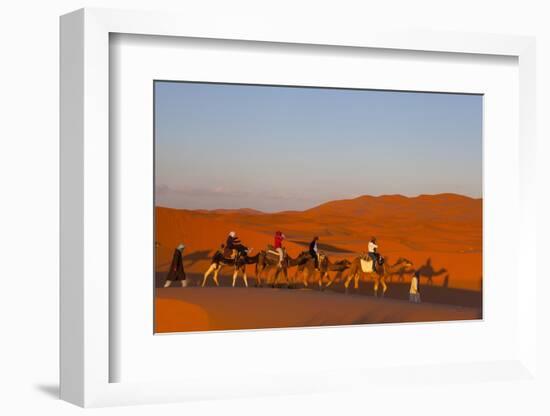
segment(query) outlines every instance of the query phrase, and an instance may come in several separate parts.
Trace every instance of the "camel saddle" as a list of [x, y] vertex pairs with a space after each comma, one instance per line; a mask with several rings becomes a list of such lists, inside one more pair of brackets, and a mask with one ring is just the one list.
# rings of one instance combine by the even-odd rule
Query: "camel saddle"
[[371, 258], [367, 259], [361, 258], [360, 260], [361, 268], [364, 273], [371, 273], [374, 271], [373, 266], [373, 262]]
[[267, 252], [266, 250], [267, 257], [273, 260], [279, 260], [279, 252], [275, 249], [273, 245], [268, 244], [267, 247]]
[[[361, 268], [364, 273], [369, 273], [374, 272], [373, 264], [373, 260], [367, 255], [362, 255], [360, 256], [360, 260]], [[384, 263], [384, 257], [379, 255], [377, 264], [379, 265], [383, 265]]]

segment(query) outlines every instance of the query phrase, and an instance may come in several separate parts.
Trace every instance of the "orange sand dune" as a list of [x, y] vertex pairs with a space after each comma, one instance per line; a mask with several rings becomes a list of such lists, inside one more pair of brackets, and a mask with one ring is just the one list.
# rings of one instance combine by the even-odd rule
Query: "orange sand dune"
[[181, 242], [186, 243], [185, 262], [186, 270], [200, 274], [208, 267], [209, 257], [220, 244], [224, 242], [229, 231], [235, 230], [247, 246], [261, 249], [272, 242], [274, 231], [281, 230], [287, 237], [286, 246], [291, 256], [299, 254], [314, 235], [320, 235], [320, 243], [330, 245], [324, 249], [332, 259], [351, 258], [364, 251], [372, 234], [377, 237], [381, 252], [391, 263], [399, 257], [406, 257], [418, 267], [423, 265], [434, 272], [433, 283], [441, 285], [446, 278], [450, 287], [480, 290], [482, 274], [482, 200], [453, 194], [423, 195], [411, 198], [397, 195], [375, 197], [365, 196], [347, 200], [332, 201], [304, 211], [289, 211], [277, 213], [262, 213], [251, 209], [235, 210], [179, 210], [157, 207], [156, 212], [157, 236], [157, 271], [166, 271], [175, 246]]
[[177, 288], [157, 289], [156, 311], [157, 321], [156, 332], [172, 332], [245, 329], [296, 327], [381, 323], [437, 321], [481, 319], [480, 309], [424, 303], [420, 304], [412, 304], [406, 301], [387, 299], [380, 299], [358, 295], [343, 295], [338, 293], [307, 290], [269, 289], [213, 287], [209, 288], [192, 287], [190, 288]]
[[209, 328], [210, 326], [208, 314], [204, 309], [197, 305], [186, 302], [182, 302], [176, 299], [158, 297], [156, 300], [156, 332], [176, 332], [201, 331]]

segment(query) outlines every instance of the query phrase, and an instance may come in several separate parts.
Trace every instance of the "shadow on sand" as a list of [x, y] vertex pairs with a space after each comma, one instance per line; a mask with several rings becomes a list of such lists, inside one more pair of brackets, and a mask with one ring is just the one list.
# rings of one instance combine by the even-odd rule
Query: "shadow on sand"
[[[425, 302], [457, 306], [482, 308], [482, 292], [478, 291], [445, 287], [433, 285], [427, 285], [425, 284], [421, 286], [422, 301]], [[408, 300], [410, 283], [408, 282], [388, 282], [388, 291], [385, 293], [387, 298], [402, 300]], [[374, 281], [361, 281], [358, 290], [348, 289], [347, 293], [350, 294], [372, 297], [373, 293]], [[187, 273], [188, 287], [196, 287], [201, 285], [203, 276], [198, 273]], [[346, 290], [343, 281], [341, 280], [332, 285], [327, 291], [346, 294]], [[230, 287], [232, 283], [232, 278], [228, 273], [222, 274], [223, 272], [219, 275], [220, 287]], [[166, 272], [156, 272], [156, 288], [162, 288], [165, 282]], [[256, 281], [253, 271], [249, 270], [248, 282], [250, 287], [254, 287]], [[244, 287], [244, 282], [240, 276], [236, 283], [236, 287]], [[310, 284], [309, 289], [314, 290], [320, 290], [317, 284]], [[299, 282], [294, 289], [289, 290], [304, 289], [303, 285]], [[214, 286], [211, 276], [207, 282], [207, 286]], [[177, 283], [174, 287], [175, 290], [182, 289]], [[271, 290], [270, 287], [264, 286], [265, 291]], [[285, 283], [278, 286], [285, 287]]]
[[[200, 250], [187, 254], [186, 252], [184, 255], [184, 267], [192, 267], [196, 263], [203, 260], [208, 260], [211, 256], [212, 250]], [[167, 263], [158, 264], [157, 267], [162, 269], [169, 268], [171, 262], [165, 262]]]

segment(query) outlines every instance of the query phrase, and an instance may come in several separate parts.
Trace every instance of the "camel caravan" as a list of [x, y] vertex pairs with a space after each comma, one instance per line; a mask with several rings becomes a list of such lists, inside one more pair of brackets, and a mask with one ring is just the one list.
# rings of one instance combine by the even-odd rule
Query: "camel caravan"
[[[306, 288], [313, 279], [321, 290], [327, 289], [337, 281], [343, 280], [347, 292], [352, 281], [354, 290], [359, 289], [359, 281], [369, 279], [374, 280], [374, 296], [378, 296], [381, 287], [380, 296], [383, 297], [388, 288], [386, 282], [393, 275], [411, 274], [415, 272], [412, 262], [401, 257], [392, 265], [388, 264], [386, 259], [378, 253], [378, 247], [375, 236], [370, 241], [368, 245], [368, 251], [354, 258], [351, 262], [345, 259], [332, 262], [327, 255], [318, 249], [319, 237], [315, 237], [309, 245], [309, 249], [300, 253], [295, 259], [289, 255], [283, 245], [286, 236], [280, 231], [276, 232], [273, 245], [268, 245], [266, 249], [252, 255], [252, 250], [243, 245], [233, 230], [228, 236], [227, 241], [212, 256], [211, 262], [202, 279], [201, 287], [205, 287], [211, 275], [215, 285], [219, 287], [218, 274], [225, 266], [233, 269], [232, 284], [234, 288], [240, 275], [245, 286], [249, 286], [248, 278], [246, 269], [248, 265], [255, 264], [255, 287], [261, 287], [265, 285], [275, 288], [280, 284], [280, 280], [284, 279], [289, 289], [301, 283]], [[295, 268], [294, 274], [290, 273], [291, 268]], [[343, 274], [348, 271], [346, 278]], [[328, 272], [335, 272], [332, 276]]]

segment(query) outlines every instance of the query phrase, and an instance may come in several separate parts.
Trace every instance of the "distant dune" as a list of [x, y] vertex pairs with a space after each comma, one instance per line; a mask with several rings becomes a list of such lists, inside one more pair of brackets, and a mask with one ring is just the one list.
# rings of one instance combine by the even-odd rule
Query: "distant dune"
[[245, 244], [257, 250], [265, 248], [268, 243], [272, 243], [274, 231], [280, 230], [287, 235], [286, 245], [290, 255], [295, 256], [305, 249], [304, 242], [309, 242], [314, 235], [318, 235], [329, 256], [335, 259], [347, 258], [351, 259], [358, 253], [364, 251], [371, 236], [377, 236], [381, 252], [391, 263], [399, 257], [406, 257], [425, 270], [432, 270], [432, 280], [435, 285], [441, 285], [445, 282], [451, 287], [479, 290], [481, 286], [482, 272], [482, 200], [454, 194], [439, 194], [408, 197], [398, 195], [374, 196], [363, 196], [352, 199], [331, 201], [304, 211], [289, 211], [277, 213], [265, 213], [247, 208], [232, 210], [180, 210], [160, 207], [156, 208], [157, 271], [161, 272], [167, 269], [174, 247], [182, 241], [186, 246], [185, 259], [186, 271], [200, 274], [207, 268], [210, 255], [226, 238], [229, 231], [236, 231]]
[[201, 209], [195, 210], [195, 212], [202, 213], [225, 214], [241, 214], [246, 215], [263, 214], [263, 212], [261, 211], [249, 208], [241, 208], [237, 209], [221, 209], [209, 210]]

